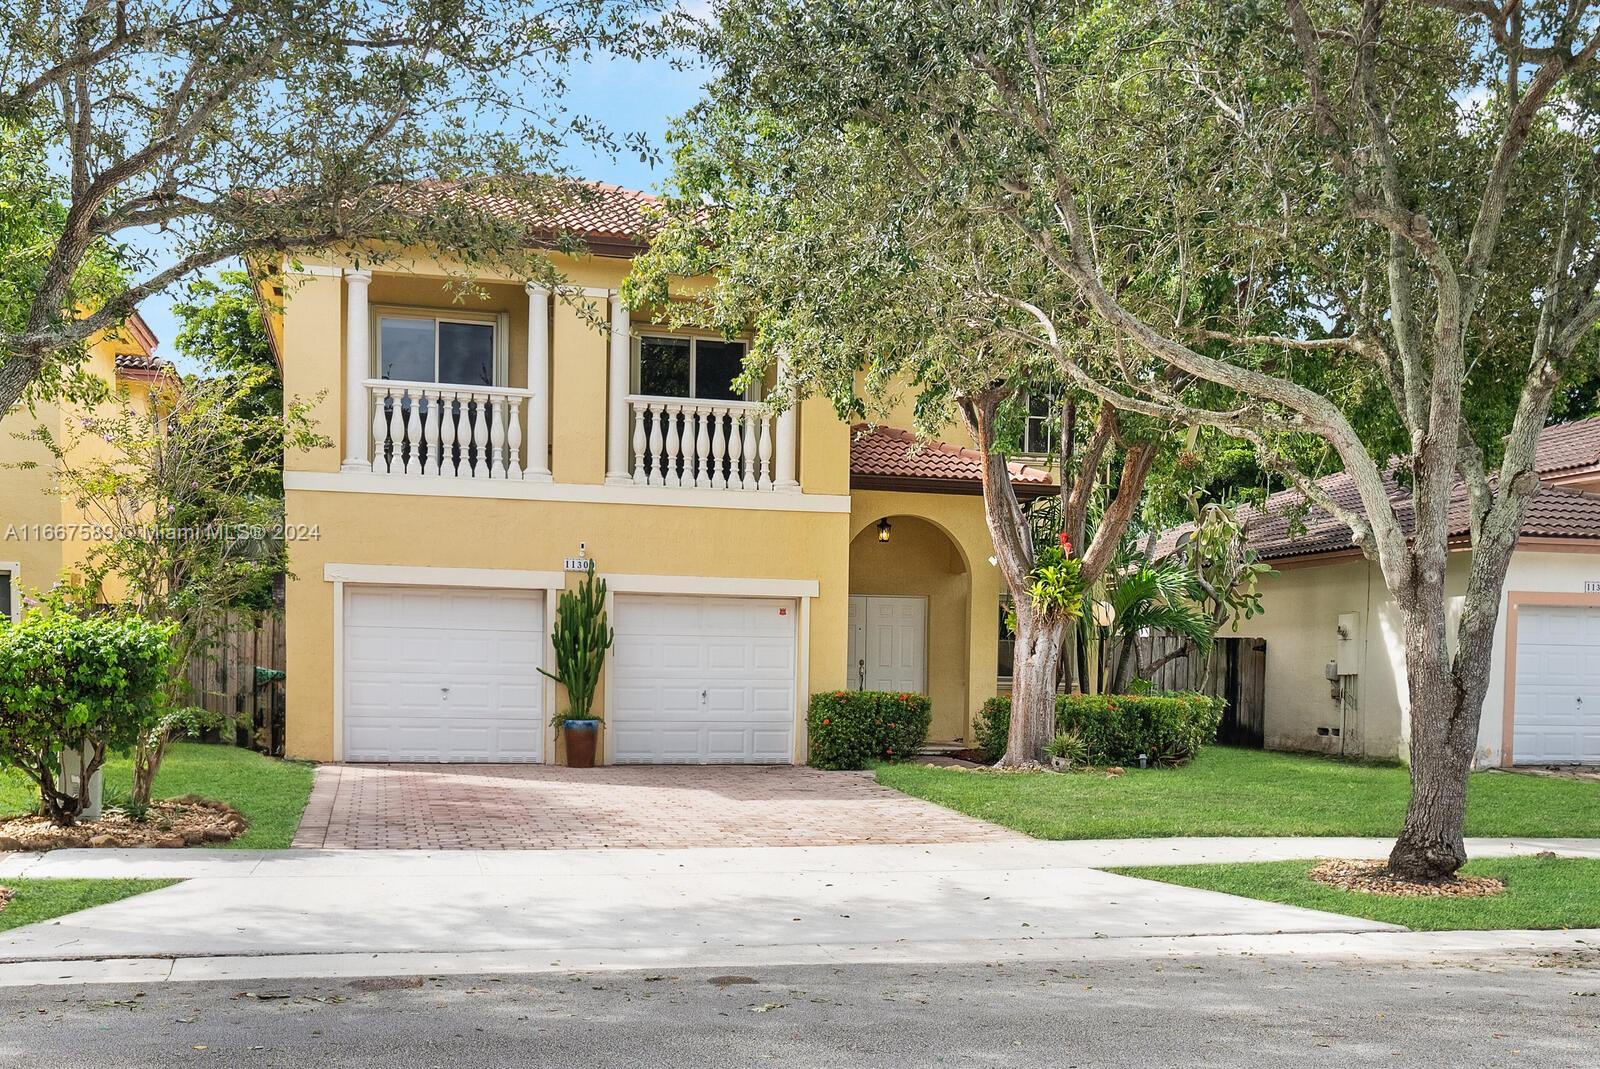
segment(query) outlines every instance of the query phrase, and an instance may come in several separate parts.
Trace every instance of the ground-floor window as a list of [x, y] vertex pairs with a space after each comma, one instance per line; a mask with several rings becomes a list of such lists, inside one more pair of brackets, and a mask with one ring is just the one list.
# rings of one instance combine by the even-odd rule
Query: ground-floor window
[[997, 683], [1003, 687], [1008, 687], [1012, 681], [1014, 658], [1015, 634], [1011, 621], [1011, 598], [1009, 593], [1002, 593], [999, 602], [998, 633], [998, 662]]

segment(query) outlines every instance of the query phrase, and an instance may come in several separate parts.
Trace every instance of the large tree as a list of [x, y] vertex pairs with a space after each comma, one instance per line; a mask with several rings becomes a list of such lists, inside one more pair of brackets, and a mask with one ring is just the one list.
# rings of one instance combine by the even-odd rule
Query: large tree
[[[678, 151], [667, 217], [649, 252], [637, 261], [627, 290], [631, 303], [651, 306], [671, 320], [753, 333], [746, 374], [759, 380], [781, 364], [782, 377], [772, 395], [781, 405], [804, 393], [826, 395], [845, 418], [881, 418], [905, 390], [915, 394], [917, 429], [931, 436], [958, 418], [982, 456], [984, 505], [997, 563], [1014, 606], [1013, 715], [1003, 767], [1036, 766], [1056, 730], [1055, 695], [1073, 621], [1080, 615], [1083, 589], [1104, 574], [1135, 511], [1162, 437], [1146, 418], [1126, 416], [1075, 387], [1065, 390], [1061, 462], [1063, 493], [1053, 530], [1041, 531], [1020, 506], [1007, 467], [1008, 412], [1022, 392], [1054, 379], [1051, 357], [1017, 335], [1027, 317], [996, 294], [996, 281], [1058, 289], [1044, 260], [1026, 247], [971, 239], [994, 223], [971, 215], [961, 197], [934, 190], [908, 199], [881, 162], [886, 147], [872, 136], [787, 126], [781, 116], [746, 108], [726, 80], [712, 81], [706, 100], [674, 128]], [[671, 300], [669, 280], [714, 278], [687, 301]]]
[[[635, 53], [655, 45], [647, 17], [658, 0], [342, 0], [0, 0], [0, 127], [7, 150], [27, 151], [32, 163], [0, 171], [8, 206], [47, 204], [44, 232], [15, 256], [7, 249], [0, 306], [17, 305], [20, 314], [0, 316], [0, 418], [36, 382], [50, 383], [95, 332], [116, 327], [145, 298], [214, 263], [353, 245], [369, 263], [411, 245], [465, 262], [543, 274], [549, 269], [530, 248], [529, 226], [585, 189], [560, 180], [562, 151], [579, 141], [614, 150], [622, 146], [604, 128], [562, 105], [568, 65], [597, 51]], [[84, 301], [82, 275], [87, 264], [114, 253], [124, 273]], [[562, 245], [559, 235], [539, 234], [541, 241]]]
[[[1466, 782], [1474, 756], [1504, 578], [1528, 502], [1538, 488], [1533, 449], [1556, 394], [1590, 371], [1600, 302], [1600, 125], [1595, 4], [1586, 2], [1310, 0], [1043, 3], [1000, 0], [954, 5], [938, 0], [727, 0], [710, 43], [730, 96], [800, 129], [869, 136], [882, 146], [883, 181], [910, 199], [954, 189], [985, 226], [973, 236], [1043, 259], [1060, 288], [1041, 292], [1031, 272], [999, 294], [1032, 320], [1015, 334], [1049, 354], [1069, 382], [1124, 411], [1218, 429], [1253, 445], [1262, 461], [1350, 526], [1356, 543], [1376, 564], [1401, 616], [1410, 716], [1412, 799], [1389, 865], [1404, 877], [1444, 877], [1462, 864]], [[1445, 574], [1455, 516], [1465, 514], [1472, 541], [1460, 621], [1451, 625]], [[1328, 499], [1304, 461], [1324, 446], [1355, 483], [1359, 509]], [[1086, 317], [1118, 344], [1090, 347], [1072, 343]]]

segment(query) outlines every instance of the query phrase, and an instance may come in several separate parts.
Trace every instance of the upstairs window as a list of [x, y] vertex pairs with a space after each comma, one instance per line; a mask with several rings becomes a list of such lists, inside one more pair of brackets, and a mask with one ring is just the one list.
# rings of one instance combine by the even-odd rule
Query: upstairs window
[[1030, 455], [1053, 456], [1058, 452], [1061, 400], [1048, 391], [1029, 391], [1026, 395], [1026, 413], [1023, 433], [1022, 452]]
[[746, 352], [745, 343], [718, 339], [668, 335], [641, 335], [638, 342], [636, 375], [637, 393], [648, 396], [692, 398], [710, 400], [751, 400], [755, 398], [734, 387], [733, 382], [741, 374]]
[[383, 313], [378, 316], [377, 377], [383, 380], [451, 384], [487, 387], [495, 385], [498, 350], [497, 324], [493, 320], [437, 317], [424, 315]]

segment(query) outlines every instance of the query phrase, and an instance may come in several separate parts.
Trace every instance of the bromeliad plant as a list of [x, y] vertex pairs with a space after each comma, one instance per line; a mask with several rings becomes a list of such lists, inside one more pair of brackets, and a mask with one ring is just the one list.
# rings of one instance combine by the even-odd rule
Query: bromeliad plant
[[591, 560], [584, 579], [576, 590], [563, 592], [558, 601], [556, 619], [552, 634], [556, 670], [554, 674], [540, 667], [540, 672], [565, 687], [569, 701], [568, 712], [556, 714], [555, 721], [558, 726], [566, 720], [598, 720], [592, 709], [606, 653], [613, 643], [615, 632], [608, 626], [605, 608], [606, 582], [596, 578], [594, 564]]

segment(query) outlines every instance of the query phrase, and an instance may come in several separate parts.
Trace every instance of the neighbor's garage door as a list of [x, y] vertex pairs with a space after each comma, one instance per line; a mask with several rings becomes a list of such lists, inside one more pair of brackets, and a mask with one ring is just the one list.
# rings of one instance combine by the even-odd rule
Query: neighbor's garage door
[[613, 695], [606, 703], [614, 762], [686, 763], [788, 763], [793, 761], [796, 684], [796, 604], [788, 599], [616, 595], [614, 603]]
[[347, 586], [344, 621], [344, 759], [350, 761], [528, 762], [541, 760], [545, 718], [539, 673], [545, 644], [543, 592], [442, 588], [394, 588]]
[[1518, 609], [1513, 757], [1517, 764], [1600, 763], [1600, 608], [1572, 606], [1524, 606]]

